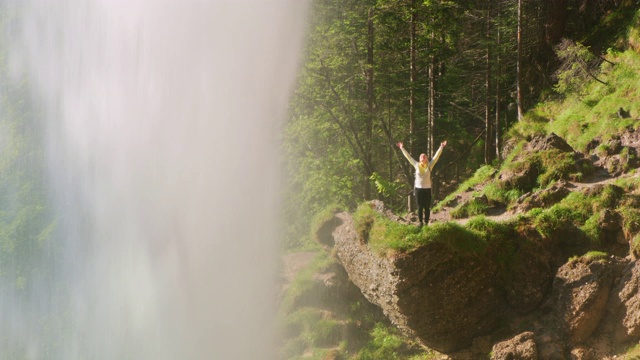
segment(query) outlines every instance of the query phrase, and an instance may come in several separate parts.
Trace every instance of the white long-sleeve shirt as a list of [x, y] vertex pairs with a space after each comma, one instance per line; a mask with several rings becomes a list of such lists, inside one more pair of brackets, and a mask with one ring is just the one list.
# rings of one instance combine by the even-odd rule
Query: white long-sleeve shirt
[[431, 188], [431, 174], [432, 170], [439, 158], [442, 152], [443, 147], [439, 147], [432, 160], [430, 161], [424, 166], [418, 161], [412, 158], [408, 151], [403, 148], [401, 149], [404, 155], [407, 159], [413, 166], [415, 169], [415, 182], [414, 184], [415, 188]]

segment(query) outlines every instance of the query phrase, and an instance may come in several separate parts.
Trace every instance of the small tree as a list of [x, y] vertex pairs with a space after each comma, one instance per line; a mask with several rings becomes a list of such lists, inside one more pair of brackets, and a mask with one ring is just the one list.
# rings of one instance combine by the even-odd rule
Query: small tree
[[554, 89], [560, 93], [565, 93], [573, 91], [581, 86], [590, 77], [603, 84], [607, 85], [605, 82], [597, 78], [597, 75], [601, 60], [590, 51], [588, 47], [565, 38], [555, 47], [555, 51], [561, 63], [555, 75], [558, 81]]

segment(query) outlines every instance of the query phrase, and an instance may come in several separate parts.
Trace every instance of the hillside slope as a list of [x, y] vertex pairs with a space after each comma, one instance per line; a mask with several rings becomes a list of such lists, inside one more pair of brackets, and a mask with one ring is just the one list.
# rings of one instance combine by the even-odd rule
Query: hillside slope
[[[393, 214], [378, 202], [362, 204], [355, 212], [335, 212], [315, 229], [315, 237], [344, 269], [347, 277], [367, 300], [382, 310], [386, 318], [410, 340], [447, 355], [439, 355], [430, 350], [416, 354], [415, 348], [406, 354], [399, 345], [385, 347], [386, 339], [397, 339], [391, 329], [380, 338], [372, 332], [368, 348], [386, 349], [385, 358], [406, 359], [509, 359], [634, 359], [640, 356], [640, 262], [640, 178], [638, 174], [640, 143], [640, 50], [640, 17], [636, 21], [618, 48], [601, 55], [604, 60], [590, 75], [598, 78], [564, 76], [570, 83], [547, 96], [505, 135], [501, 162], [483, 167], [462, 184], [445, 184], [444, 198], [435, 205], [430, 226], [417, 228], [414, 214]], [[346, 351], [344, 346], [336, 344], [330, 357], [318, 357], [313, 351], [302, 357], [334, 359], [376, 359], [368, 352]]]

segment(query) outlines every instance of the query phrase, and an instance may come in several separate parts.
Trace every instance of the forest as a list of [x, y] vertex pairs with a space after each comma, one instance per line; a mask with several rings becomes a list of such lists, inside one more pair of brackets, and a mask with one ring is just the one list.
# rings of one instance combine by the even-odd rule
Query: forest
[[582, 82], [596, 78], [596, 70], [604, 60], [602, 54], [622, 46], [618, 41], [634, 16], [637, 2], [616, 0], [513, 0], [487, 1], [407, 0], [397, 1], [314, 0], [308, 22], [306, 47], [290, 109], [284, 136], [286, 171], [284, 211], [286, 222], [284, 249], [303, 248], [308, 241], [309, 226], [314, 216], [327, 207], [340, 206], [353, 209], [364, 200], [379, 199], [397, 211], [406, 212], [411, 191], [412, 173], [395, 144], [401, 141], [414, 157], [421, 153], [432, 155], [444, 139], [449, 143], [434, 171], [434, 204], [483, 165], [495, 165], [504, 160], [505, 134], [541, 101], [560, 97]]

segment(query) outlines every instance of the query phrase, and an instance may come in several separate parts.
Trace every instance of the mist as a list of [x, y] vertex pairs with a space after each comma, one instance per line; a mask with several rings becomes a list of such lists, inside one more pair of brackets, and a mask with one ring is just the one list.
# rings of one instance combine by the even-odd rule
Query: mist
[[[0, 339], [4, 348], [33, 359], [275, 359], [276, 272], [278, 263], [279, 184], [281, 179], [280, 134], [296, 72], [308, 2], [299, 0], [190, 1], [108, 0], [44, 1], [9, 1], [1, 5], [11, 18], [5, 22], [8, 81], [27, 83], [27, 95], [36, 106], [33, 131], [44, 155], [43, 180], [55, 228], [40, 261], [49, 264], [47, 281], [29, 281], [25, 296], [5, 291], [0, 305], [3, 321]], [[5, 276], [0, 281], [13, 282]]]

